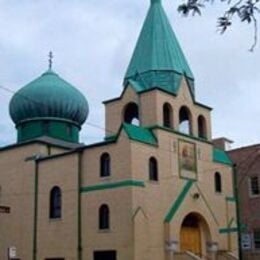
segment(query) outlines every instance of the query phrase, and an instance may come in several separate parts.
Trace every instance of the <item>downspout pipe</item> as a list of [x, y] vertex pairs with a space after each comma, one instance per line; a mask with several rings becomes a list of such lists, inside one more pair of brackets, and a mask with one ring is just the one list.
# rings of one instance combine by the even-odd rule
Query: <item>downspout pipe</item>
[[239, 256], [239, 260], [243, 260], [243, 257], [241, 243], [241, 224], [240, 207], [240, 200], [238, 186], [237, 169], [237, 165], [235, 164], [233, 164], [233, 171], [234, 189], [234, 193], [236, 200], [236, 211], [237, 219], [238, 237], [238, 242]]
[[82, 215], [81, 206], [81, 190], [80, 192], [82, 181], [82, 158], [83, 152], [84, 151], [80, 150], [78, 152], [78, 204], [78, 218], [77, 223], [78, 223], [77, 227], [78, 239], [77, 258], [78, 260], [82, 260], [82, 222], [81, 213]]
[[35, 160], [35, 167], [34, 192], [34, 214], [33, 231], [33, 252], [32, 258], [33, 260], [37, 260], [37, 233], [38, 215], [37, 217], [38, 211], [38, 180], [39, 168], [39, 164], [37, 160], [38, 158], [38, 156], [36, 156], [34, 160]]

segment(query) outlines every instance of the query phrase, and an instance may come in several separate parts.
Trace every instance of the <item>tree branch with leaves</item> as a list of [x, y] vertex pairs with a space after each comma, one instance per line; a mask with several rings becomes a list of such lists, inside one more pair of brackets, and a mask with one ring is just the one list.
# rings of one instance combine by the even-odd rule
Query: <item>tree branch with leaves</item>
[[[256, 16], [260, 11], [258, 6], [260, 0], [240, 0], [237, 2], [233, 3], [232, 0], [221, 0], [221, 2], [228, 4], [228, 8], [221, 17], [218, 18], [217, 25], [218, 29], [221, 34], [225, 33], [230, 26], [232, 26], [232, 23], [235, 18], [238, 18], [241, 22], [245, 22], [252, 25], [254, 30], [254, 35], [253, 42], [249, 50], [249, 51], [253, 51], [257, 45], [258, 39], [258, 24]], [[211, 3], [215, 0], [187, 0], [186, 2], [178, 6], [178, 11], [185, 16], [192, 15], [202, 15], [202, 9], [209, 3]]]

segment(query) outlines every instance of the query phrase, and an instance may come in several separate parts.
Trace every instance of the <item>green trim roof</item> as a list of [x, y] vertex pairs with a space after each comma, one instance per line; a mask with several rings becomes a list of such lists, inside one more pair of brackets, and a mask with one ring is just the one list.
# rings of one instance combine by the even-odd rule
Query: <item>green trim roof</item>
[[215, 162], [224, 164], [232, 166], [233, 164], [227, 153], [223, 150], [213, 147], [213, 161]]
[[194, 77], [171, 26], [160, 0], [151, 0], [151, 5], [146, 18], [138, 40], [131, 60], [126, 73], [124, 83], [125, 87], [131, 79], [131, 83], [139, 91], [160, 86], [163, 89], [176, 94], [178, 90], [182, 76], [185, 76], [193, 94], [194, 92]]
[[211, 142], [203, 138], [201, 138], [191, 135], [180, 132], [174, 129], [158, 125], [150, 125], [152, 126], [147, 126], [147, 129], [152, 130], [157, 129], [165, 131], [176, 134], [177, 135], [185, 137], [191, 139], [201, 142], [205, 143], [212, 144]]
[[219, 229], [219, 233], [222, 234], [231, 233], [238, 232], [238, 228], [236, 227], [232, 227], [234, 228], [223, 228]]
[[133, 125], [124, 123], [122, 128], [123, 128], [126, 134], [128, 135], [129, 139], [147, 144], [154, 145], [158, 144], [157, 143], [157, 140], [151, 130], [138, 126]]
[[[166, 90], [161, 87], [157, 87], [145, 89], [143, 89], [143, 86], [138, 82], [130, 79], [128, 82], [129, 83], [128, 86], [133, 88], [136, 93], [141, 94], [156, 90], [161, 91], [168, 94], [172, 96], [176, 96], [178, 94], [176, 94], [171, 91]], [[125, 87], [120, 96], [115, 98], [103, 101], [103, 104], [107, 104], [113, 102], [119, 101], [122, 99], [127, 88], [128, 87]], [[194, 97], [192, 96], [194, 104], [197, 106], [204, 108], [211, 111], [212, 109], [213, 108], [206, 105], [196, 101]]]

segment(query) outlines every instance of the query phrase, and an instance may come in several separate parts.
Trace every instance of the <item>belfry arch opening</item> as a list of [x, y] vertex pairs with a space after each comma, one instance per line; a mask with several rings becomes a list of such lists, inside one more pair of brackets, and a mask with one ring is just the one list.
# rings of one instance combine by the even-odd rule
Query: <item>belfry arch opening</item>
[[200, 115], [198, 118], [198, 137], [205, 139], [207, 139], [207, 129], [206, 120], [204, 116]]
[[123, 119], [125, 123], [136, 125], [140, 125], [139, 116], [139, 109], [137, 104], [133, 102], [129, 103], [125, 106], [123, 114]]
[[179, 126], [178, 128], [180, 132], [187, 134], [192, 134], [192, 118], [190, 110], [185, 106], [182, 106], [179, 111]]
[[171, 105], [169, 103], [165, 103], [163, 106], [163, 125], [164, 127], [173, 128], [173, 113]]
[[186, 252], [188, 251], [193, 253], [196, 255], [200, 256], [207, 255], [207, 244], [212, 241], [211, 240], [211, 236], [210, 232], [209, 227], [206, 221], [200, 214], [194, 212], [189, 214], [188, 214], [183, 220], [181, 227], [180, 234], [180, 248], [181, 252]]

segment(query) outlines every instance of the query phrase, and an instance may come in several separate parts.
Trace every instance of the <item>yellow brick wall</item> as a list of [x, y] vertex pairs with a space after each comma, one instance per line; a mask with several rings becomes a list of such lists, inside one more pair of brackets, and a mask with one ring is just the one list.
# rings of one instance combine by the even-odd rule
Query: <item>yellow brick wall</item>
[[[59, 157], [54, 160], [43, 161], [39, 163], [39, 175], [38, 198], [38, 224], [37, 228], [38, 232], [37, 240], [38, 244], [38, 251], [37, 253], [38, 259], [52, 258], [57, 257], [64, 257], [71, 260], [77, 259], [77, 239], [78, 231], [77, 233], [78, 213], [78, 154], [73, 154], [63, 157]], [[55, 186], [60, 187], [62, 194], [62, 217], [59, 219], [49, 219], [49, 213], [50, 191]]]
[[[46, 145], [37, 143], [28, 145], [20, 146], [0, 151], [0, 165], [1, 169], [0, 180], [1, 191], [0, 200], [0, 205], [10, 206], [11, 210], [11, 214], [0, 214], [0, 259], [6, 259], [7, 253], [7, 248], [12, 246], [17, 248], [17, 257], [24, 259], [32, 259], [33, 229], [34, 205], [35, 169], [35, 164], [31, 157], [37, 155], [48, 155], [48, 149]], [[56, 153], [64, 150], [56, 148], [50, 149]]]

